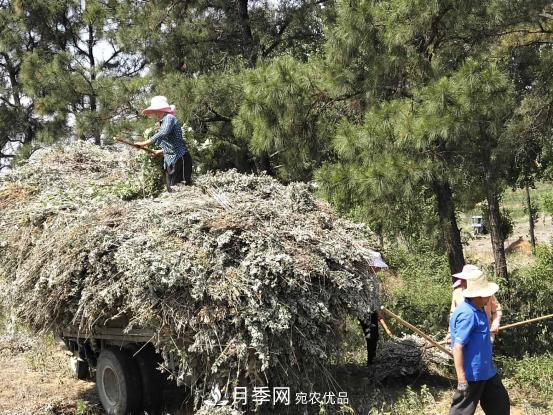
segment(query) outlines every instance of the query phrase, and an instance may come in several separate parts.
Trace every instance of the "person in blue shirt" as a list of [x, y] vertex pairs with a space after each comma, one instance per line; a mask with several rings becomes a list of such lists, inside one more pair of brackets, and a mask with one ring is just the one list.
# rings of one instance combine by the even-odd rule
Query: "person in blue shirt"
[[474, 280], [467, 280], [467, 288], [462, 291], [465, 301], [456, 308], [450, 319], [451, 342], [458, 385], [454, 395], [449, 415], [473, 415], [479, 403], [486, 415], [510, 415], [510, 403], [508, 394], [498, 375], [492, 359], [492, 344], [488, 319], [484, 309], [491, 296], [495, 294], [499, 288], [497, 284], [488, 282], [483, 276]]
[[170, 192], [172, 186], [183, 181], [188, 185], [192, 185], [192, 159], [184, 141], [183, 136], [182, 129], [175, 115], [175, 108], [169, 104], [166, 97], [162, 96], [154, 96], [151, 101], [151, 105], [142, 112], [146, 115], [151, 115], [156, 117], [160, 123], [160, 129], [153, 137], [148, 140], [134, 143], [140, 147], [146, 147], [152, 144], [162, 148], [156, 151], [155, 155], [163, 155], [164, 159], [164, 169], [166, 173], [167, 188]]

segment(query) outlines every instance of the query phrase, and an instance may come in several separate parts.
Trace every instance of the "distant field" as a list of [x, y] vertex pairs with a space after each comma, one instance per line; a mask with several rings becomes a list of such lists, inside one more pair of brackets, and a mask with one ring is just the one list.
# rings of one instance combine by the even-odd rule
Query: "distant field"
[[[526, 220], [526, 214], [524, 211], [526, 204], [526, 194], [524, 189], [515, 189], [517, 190], [507, 189], [502, 196], [501, 207], [509, 210], [514, 221]], [[540, 211], [540, 219], [543, 219], [542, 200], [543, 196], [547, 194], [553, 194], [553, 183], [538, 183], [534, 189], [530, 189], [530, 195], [532, 200], [537, 203]], [[463, 213], [461, 216], [469, 222], [462, 224], [462, 227], [468, 226], [470, 229], [470, 217], [474, 215], [479, 215], [482, 213], [476, 208]]]
[[[503, 194], [501, 204], [502, 208], [508, 209], [514, 222], [513, 235], [505, 241], [505, 246], [508, 250], [508, 262], [515, 268], [527, 265], [533, 259], [526, 255], [517, 255], [517, 248], [524, 250], [529, 250], [529, 234], [528, 217], [524, 210], [526, 205], [526, 194], [524, 189], [509, 190]], [[471, 216], [482, 214], [477, 208], [459, 214], [459, 225], [466, 243], [465, 254], [472, 260], [476, 260], [485, 263], [493, 263], [493, 257], [489, 235], [475, 237], [471, 225]], [[535, 227], [535, 234], [537, 243], [550, 243], [553, 235], [553, 222], [551, 216], [543, 211], [542, 204], [543, 197], [548, 194], [553, 194], [553, 183], [538, 183], [535, 189], [530, 190], [531, 199], [538, 205], [539, 217]]]

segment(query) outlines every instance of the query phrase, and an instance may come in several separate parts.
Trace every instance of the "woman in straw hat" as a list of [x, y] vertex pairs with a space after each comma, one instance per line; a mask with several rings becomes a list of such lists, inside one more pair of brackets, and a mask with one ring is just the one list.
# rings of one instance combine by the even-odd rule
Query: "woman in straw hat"
[[456, 308], [451, 317], [450, 324], [454, 361], [458, 382], [458, 386], [453, 398], [449, 415], [473, 415], [479, 402], [486, 415], [509, 415], [510, 411], [509, 396], [498, 375], [492, 359], [492, 345], [488, 318], [483, 309], [499, 288], [497, 284], [488, 282], [482, 275], [479, 279], [467, 279], [467, 287], [463, 292], [465, 301]]
[[162, 96], [156, 96], [151, 99], [151, 103], [149, 107], [143, 110], [144, 115], [157, 117], [160, 127], [159, 131], [150, 139], [142, 142], [137, 142], [136, 145], [143, 147], [155, 145], [162, 148], [155, 153], [164, 156], [164, 167], [166, 174], [167, 187], [170, 192], [172, 186], [184, 180], [186, 185], [191, 185], [192, 165], [192, 160], [185, 143], [183, 137], [182, 129], [175, 115], [175, 106], [169, 104], [166, 97]]
[[[464, 302], [462, 291], [467, 288], [467, 280], [472, 280], [480, 278], [484, 275], [482, 272], [477, 266], [468, 264], [465, 265], [460, 273], [453, 274], [453, 276], [456, 280], [453, 284], [452, 300], [450, 312], [450, 317], [457, 307]], [[494, 341], [500, 326], [500, 322], [502, 315], [502, 308], [495, 295], [491, 296], [484, 310], [487, 314], [490, 326], [492, 343]], [[448, 333], [447, 341], [450, 341], [450, 334]]]

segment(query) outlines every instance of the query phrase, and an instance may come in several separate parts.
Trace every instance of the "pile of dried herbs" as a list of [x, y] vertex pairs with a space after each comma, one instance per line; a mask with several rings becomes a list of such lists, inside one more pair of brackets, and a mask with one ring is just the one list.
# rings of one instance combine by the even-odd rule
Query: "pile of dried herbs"
[[[177, 186], [173, 193], [163, 192], [152, 198], [147, 191], [140, 192], [145, 167], [136, 150], [119, 147], [103, 148], [83, 142], [40, 150], [28, 163], [0, 178], [0, 282], [4, 304], [35, 331], [58, 330], [74, 325], [86, 332], [123, 316], [128, 323], [123, 329], [144, 328], [152, 329], [152, 342], [164, 358], [164, 365], [180, 382], [195, 383], [197, 395], [202, 397], [216, 381], [228, 390], [233, 385], [309, 385], [325, 376], [328, 359], [337, 351], [342, 338], [341, 321], [348, 315], [361, 318], [378, 306], [377, 282], [370, 268], [370, 236], [362, 226], [338, 218], [327, 204], [314, 198], [307, 184], [281, 185], [271, 177], [239, 174], [233, 171], [196, 177], [194, 187]], [[130, 199], [120, 192], [127, 187], [139, 191]]]

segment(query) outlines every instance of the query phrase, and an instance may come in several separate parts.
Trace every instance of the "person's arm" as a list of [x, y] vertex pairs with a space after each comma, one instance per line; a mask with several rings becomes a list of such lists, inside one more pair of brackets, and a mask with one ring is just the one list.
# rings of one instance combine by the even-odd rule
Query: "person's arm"
[[492, 296], [489, 301], [490, 301], [491, 320], [490, 329], [492, 343], [494, 341], [497, 334], [499, 330], [501, 317], [502, 317], [502, 308], [500, 304], [497, 300], [495, 296]]
[[[457, 305], [456, 306], [455, 295], [455, 291], [453, 291], [452, 296], [452, 300], [450, 310], [449, 319], [451, 319], [451, 317]], [[448, 331], [445, 340], [449, 343], [451, 340], [451, 330], [448, 324]]]
[[172, 128], [175, 123], [176, 119], [173, 115], [168, 114], [163, 118], [162, 123], [158, 132], [148, 140], [143, 141], [135, 143], [137, 145], [141, 147], [146, 147], [153, 144], [159, 147], [159, 141], [164, 137], [168, 135]]
[[467, 384], [466, 376], [464, 368], [464, 358], [463, 345], [459, 343], [456, 343], [453, 349], [454, 364], [458, 382], [458, 384]]
[[468, 384], [464, 367], [464, 356], [463, 347], [469, 342], [471, 334], [475, 326], [475, 320], [473, 315], [466, 313], [462, 314], [454, 315], [455, 320], [450, 323], [452, 323], [453, 351], [454, 362], [458, 383], [458, 391], [463, 393], [468, 389]]

